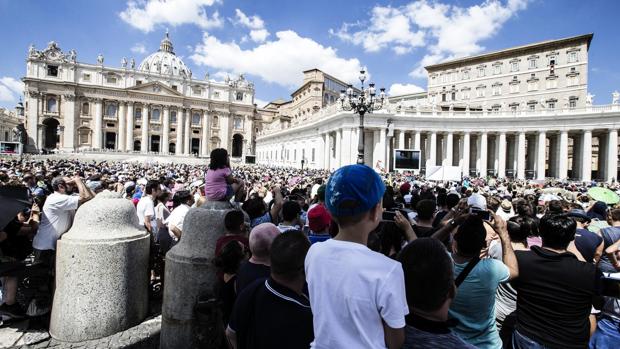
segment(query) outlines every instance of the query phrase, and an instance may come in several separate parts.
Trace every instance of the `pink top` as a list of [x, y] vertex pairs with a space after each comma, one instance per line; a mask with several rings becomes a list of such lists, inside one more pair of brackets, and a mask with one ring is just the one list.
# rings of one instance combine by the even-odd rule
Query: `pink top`
[[207, 199], [214, 200], [221, 200], [226, 197], [227, 187], [226, 177], [232, 174], [231, 169], [227, 167], [215, 170], [208, 169], [205, 180], [205, 194]]

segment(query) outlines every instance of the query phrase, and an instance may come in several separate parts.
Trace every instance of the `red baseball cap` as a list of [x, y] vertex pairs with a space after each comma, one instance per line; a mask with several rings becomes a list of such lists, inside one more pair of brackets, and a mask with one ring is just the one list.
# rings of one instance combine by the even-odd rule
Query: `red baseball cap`
[[325, 206], [319, 204], [311, 209], [308, 213], [308, 221], [309, 227], [312, 232], [322, 232], [329, 228], [331, 221], [331, 217]]

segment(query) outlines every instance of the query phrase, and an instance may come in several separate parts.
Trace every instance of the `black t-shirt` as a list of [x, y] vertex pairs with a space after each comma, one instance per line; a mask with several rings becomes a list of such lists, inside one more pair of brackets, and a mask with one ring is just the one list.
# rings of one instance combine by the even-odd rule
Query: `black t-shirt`
[[524, 335], [541, 344], [553, 348], [587, 348], [589, 339], [589, 317], [594, 297], [598, 294], [600, 275], [593, 264], [581, 262], [571, 253], [556, 253], [537, 246], [532, 246], [530, 251], [515, 251], [519, 269], [519, 277], [511, 282], [517, 293], [517, 330]]
[[236, 276], [235, 276], [226, 282], [220, 280], [219, 283], [218, 296], [222, 303], [223, 315], [223, 320], [226, 325], [229, 320], [236, 297], [235, 286]]
[[577, 249], [582, 255], [587, 262], [593, 263], [594, 255], [598, 246], [603, 242], [603, 238], [595, 233], [591, 232], [586, 229], [577, 229], [575, 236], [575, 244]]
[[309, 348], [310, 344], [314, 338], [312, 316], [309, 299], [280, 284], [270, 278], [266, 280], [257, 280], [246, 288], [238, 296], [230, 318], [229, 328], [236, 333], [238, 349], [286, 349]]
[[262, 264], [256, 264], [249, 261], [245, 261], [240, 267], [236, 275], [236, 290], [237, 294], [240, 294], [244, 288], [258, 279], [267, 279], [270, 275], [270, 267]]

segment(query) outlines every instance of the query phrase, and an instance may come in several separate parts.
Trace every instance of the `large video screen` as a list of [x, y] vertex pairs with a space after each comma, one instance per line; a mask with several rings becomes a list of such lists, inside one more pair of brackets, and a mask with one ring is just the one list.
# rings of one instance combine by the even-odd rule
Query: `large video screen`
[[20, 144], [16, 142], [0, 142], [0, 154], [18, 154], [19, 152], [19, 148]]
[[247, 155], [249, 156], [245, 156], [245, 163], [248, 164], [255, 164], [256, 162], [256, 157], [251, 155]]
[[420, 170], [420, 150], [400, 149], [394, 149], [394, 170]]

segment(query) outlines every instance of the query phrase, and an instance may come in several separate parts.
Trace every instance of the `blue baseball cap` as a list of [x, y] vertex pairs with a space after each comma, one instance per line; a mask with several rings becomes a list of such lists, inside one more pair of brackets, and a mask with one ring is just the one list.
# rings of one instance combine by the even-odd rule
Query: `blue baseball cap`
[[381, 178], [374, 170], [367, 166], [355, 164], [342, 167], [335, 171], [330, 177], [326, 186], [325, 200], [328, 211], [335, 217], [352, 216], [369, 211], [373, 207], [382, 199], [385, 191], [385, 186]]

